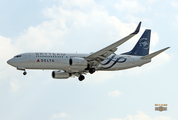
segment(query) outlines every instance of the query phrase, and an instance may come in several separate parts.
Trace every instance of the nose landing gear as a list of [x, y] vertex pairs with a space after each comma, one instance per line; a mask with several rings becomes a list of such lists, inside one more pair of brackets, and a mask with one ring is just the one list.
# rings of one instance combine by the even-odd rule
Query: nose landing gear
[[86, 76], [80, 75], [78, 79], [80, 80], [78, 81], [82, 81], [86, 78], [84, 77]]
[[25, 71], [24, 70], [23, 75], [26, 75], [28, 73]]
[[25, 70], [25, 68], [21, 67], [17, 67], [17, 70], [21, 70], [24, 71], [23, 74], [24, 75], [28, 74], [27, 73]]

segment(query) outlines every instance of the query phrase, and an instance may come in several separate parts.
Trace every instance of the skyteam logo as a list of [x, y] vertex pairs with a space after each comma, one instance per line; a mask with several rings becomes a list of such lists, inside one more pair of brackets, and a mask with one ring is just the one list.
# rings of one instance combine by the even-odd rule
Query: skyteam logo
[[127, 59], [123, 57], [119, 57], [121, 58], [118, 58], [117, 62], [118, 60], [118, 63], [122, 63], [126, 61]]
[[127, 59], [128, 58], [120, 57], [115, 60], [113, 60], [115, 56], [114, 54], [107, 62], [102, 64], [101, 62], [101, 65], [105, 65], [104, 66], [109, 64], [109, 63], [113, 62], [110, 66], [106, 67], [102, 67], [101, 69], [108, 69], [112, 67], [116, 64], [118, 63], [122, 63], [126, 61]]
[[140, 42], [139, 40], [139, 45], [143, 47], [143, 49], [148, 49], [149, 48], [149, 44], [147, 40], [147, 38], [141, 38]]

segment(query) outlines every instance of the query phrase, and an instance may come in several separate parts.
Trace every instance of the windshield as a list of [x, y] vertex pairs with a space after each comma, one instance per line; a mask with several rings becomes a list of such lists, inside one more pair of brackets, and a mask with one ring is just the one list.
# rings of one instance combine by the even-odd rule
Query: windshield
[[14, 58], [17, 58], [22, 56], [20, 55], [16, 55], [18, 56], [14, 56]]

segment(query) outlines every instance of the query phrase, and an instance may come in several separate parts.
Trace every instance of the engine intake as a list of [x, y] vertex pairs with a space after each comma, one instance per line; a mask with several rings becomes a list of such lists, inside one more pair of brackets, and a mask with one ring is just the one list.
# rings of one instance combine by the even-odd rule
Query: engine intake
[[66, 72], [53, 71], [52, 73], [52, 77], [55, 79], [66, 79], [70, 77], [72, 75], [70, 73]]
[[84, 59], [84, 58], [72, 57], [74, 58], [70, 58], [69, 61], [69, 65], [72, 66], [87, 66], [88, 64], [87, 60]]

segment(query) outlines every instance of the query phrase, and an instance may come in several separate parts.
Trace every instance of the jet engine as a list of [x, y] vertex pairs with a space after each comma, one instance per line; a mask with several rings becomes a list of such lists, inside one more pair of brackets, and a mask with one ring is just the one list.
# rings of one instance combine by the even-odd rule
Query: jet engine
[[69, 61], [69, 65], [72, 66], [83, 66], [87, 67], [88, 64], [87, 60], [83, 59], [85, 58], [72, 57], [74, 58], [70, 58]]
[[70, 77], [71, 75], [71, 74], [67, 72], [53, 71], [52, 73], [52, 77], [55, 79], [66, 79]]

